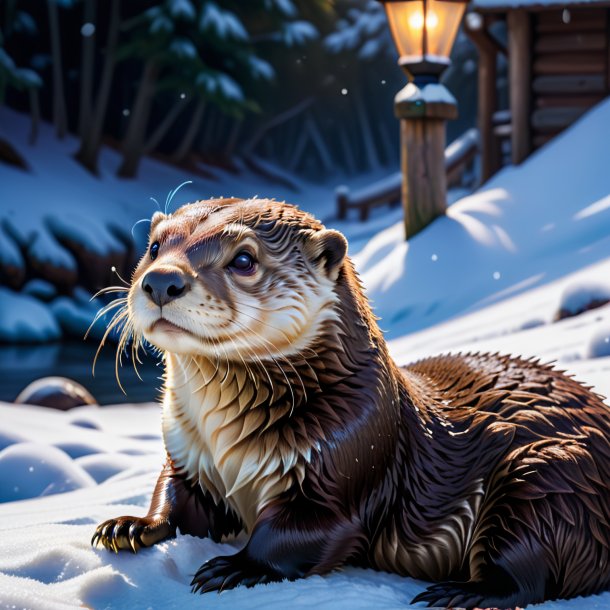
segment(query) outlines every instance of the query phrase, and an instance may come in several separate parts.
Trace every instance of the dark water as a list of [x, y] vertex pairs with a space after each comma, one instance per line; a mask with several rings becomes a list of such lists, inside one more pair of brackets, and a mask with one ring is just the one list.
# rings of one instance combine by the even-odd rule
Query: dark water
[[119, 371], [121, 382], [127, 394], [123, 394], [116, 380], [114, 360], [115, 346], [109, 343], [101, 352], [95, 368], [95, 378], [92, 374], [92, 366], [98, 343], [93, 342], [72, 342], [38, 345], [0, 346], [0, 401], [13, 401], [22, 389], [32, 381], [44, 376], [63, 376], [76, 380], [91, 392], [100, 404], [114, 404], [126, 402], [143, 402], [156, 400], [162, 385], [160, 377], [163, 371], [161, 364], [157, 365], [158, 359], [152, 355], [142, 355], [143, 365], [137, 365], [143, 381], [139, 380], [134, 371], [130, 360], [123, 359], [123, 366]]

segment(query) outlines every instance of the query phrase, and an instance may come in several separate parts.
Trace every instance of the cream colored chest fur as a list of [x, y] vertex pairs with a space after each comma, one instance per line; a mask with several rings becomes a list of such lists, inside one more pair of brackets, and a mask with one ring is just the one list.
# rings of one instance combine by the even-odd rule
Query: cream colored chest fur
[[[269, 420], [266, 403], [270, 393], [267, 387], [261, 385], [257, 388], [244, 368], [217, 364], [203, 359], [183, 361], [171, 355], [167, 363], [167, 384], [163, 410], [163, 432], [166, 448], [177, 468], [186, 473], [212, 494], [216, 501], [225, 500], [241, 518], [247, 530], [251, 530], [257, 516], [266, 505], [304, 476], [304, 468], [311, 455], [307, 447], [300, 450], [287, 440], [281, 432], [262, 429]], [[277, 419], [277, 414], [272, 414], [272, 420]]]

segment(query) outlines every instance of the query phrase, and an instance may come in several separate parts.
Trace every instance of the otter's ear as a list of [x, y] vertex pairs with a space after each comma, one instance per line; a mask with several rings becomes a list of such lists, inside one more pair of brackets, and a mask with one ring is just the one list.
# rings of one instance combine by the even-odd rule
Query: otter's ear
[[150, 229], [151, 234], [152, 232], [159, 223], [163, 220], [167, 218], [167, 216], [163, 213], [159, 211], [156, 211], [151, 218]]
[[336, 280], [341, 266], [347, 253], [348, 245], [346, 238], [339, 232], [335, 230], [322, 230], [320, 231], [312, 232], [305, 242], [304, 249], [305, 253], [315, 265], [321, 265], [330, 279]]

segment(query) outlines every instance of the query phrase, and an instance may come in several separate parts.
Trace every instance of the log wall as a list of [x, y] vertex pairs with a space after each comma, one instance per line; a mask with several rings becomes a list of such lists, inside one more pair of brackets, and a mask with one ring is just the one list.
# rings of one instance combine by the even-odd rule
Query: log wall
[[610, 9], [604, 7], [580, 8], [574, 7], [533, 13], [533, 36], [531, 74], [531, 109], [530, 124], [532, 149], [538, 148], [571, 124], [610, 93], [610, 50], [609, 39]]

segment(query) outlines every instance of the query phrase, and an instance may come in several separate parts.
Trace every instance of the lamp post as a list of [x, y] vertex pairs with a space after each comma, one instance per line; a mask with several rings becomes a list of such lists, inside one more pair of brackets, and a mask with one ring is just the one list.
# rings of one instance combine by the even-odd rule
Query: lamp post
[[445, 121], [457, 118], [457, 105], [454, 97], [439, 81], [440, 74], [450, 65], [449, 56], [468, 0], [380, 0], [384, 6], [393, 38], [399, 54], [399, 64], [407, 74], [409, 82], [395, 97], [395, 113], [401, 124], [401, 166], [403, 178], [402, 193], [406, 238], [413, 236], [446, 210], [446, 177], [444, 157], [445, 143]]

